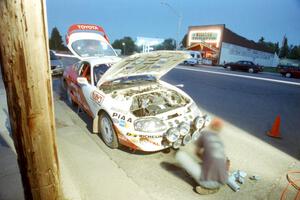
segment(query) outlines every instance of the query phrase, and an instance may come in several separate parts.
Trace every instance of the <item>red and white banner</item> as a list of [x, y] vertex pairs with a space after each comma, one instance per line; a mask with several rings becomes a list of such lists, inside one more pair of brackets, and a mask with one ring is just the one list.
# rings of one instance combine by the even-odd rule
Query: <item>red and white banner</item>
[[72, 33], [79, 32], [95, 32], [100, 34], [109, 42], [108, 36], [106, 34], [103, 28], [97, 25], [87, 24], [75, 24], [71, 26], [70, 26], [67, 33], [66, 40], [67, 45], [69, 41], [69, 37], [70, 37]]

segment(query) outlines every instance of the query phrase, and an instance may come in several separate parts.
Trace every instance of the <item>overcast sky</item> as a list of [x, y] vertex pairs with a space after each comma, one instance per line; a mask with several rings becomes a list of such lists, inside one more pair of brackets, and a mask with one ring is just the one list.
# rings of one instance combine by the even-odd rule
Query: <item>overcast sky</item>
[[[281, 42], [285, 33], [288, 38], [289, 44], [293, 44], [300, 45], [300, 0], [164, 0], [177, 11], [182, 13], [183, 19], [180, 34], [180, 40], [187, 31], [188, 26], [194, 25], [225, 24], [227, 28], [249, 39], [256, 41], [263, 35], [266, 41]], [[48, 26], [50, 32], [55, 25], [64, 37], [70, 24], [83, 23], [96, 24], [102, 26], [106, 31], [109, 36], [111, 41], [126, 36], [131, 36], [134, 40], [137, 36], [167, 38], [169, 37], [176, 38], [177, 24], [178, 18], [171, 9], [166, 6], [161, 4], [162, 0], [63, 0], [47, 0]]]

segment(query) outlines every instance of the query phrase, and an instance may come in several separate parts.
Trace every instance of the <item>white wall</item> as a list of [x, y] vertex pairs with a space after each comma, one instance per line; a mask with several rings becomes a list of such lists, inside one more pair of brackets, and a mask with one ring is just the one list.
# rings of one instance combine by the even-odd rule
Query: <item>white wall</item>
[[278, 63], [278, 56], [275, 54], [260, 51], [243, 47], [236, 45], [223, 42], [222, 41], [222, 46], [221, 51], [220, 60], [219, 64], [224, 64], [224, 60], [226, 63], [231, 62], [235, 62], [240, 60], [244, 60], [251, 61], [257, 64], [264, 66], [271, 66], [276, 67]]

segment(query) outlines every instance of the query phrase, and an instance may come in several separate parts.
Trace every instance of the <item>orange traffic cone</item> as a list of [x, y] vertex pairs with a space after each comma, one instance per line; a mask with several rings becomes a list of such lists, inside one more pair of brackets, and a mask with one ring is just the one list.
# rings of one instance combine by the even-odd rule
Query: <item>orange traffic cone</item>
[[281, 119], [279, 115], [276, 117], [276, 118], [272, 127], [271, 130], [270, 129], [267, 133], [268, 136], [276, 138], [281, 138], [280, 133], [280, 129], [279, 131], [280, 127], [280, 123]]

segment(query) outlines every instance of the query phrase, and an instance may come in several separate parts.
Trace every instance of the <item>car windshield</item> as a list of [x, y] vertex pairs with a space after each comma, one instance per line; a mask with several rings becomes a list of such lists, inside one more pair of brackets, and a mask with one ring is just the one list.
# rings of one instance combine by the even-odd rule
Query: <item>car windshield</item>
[[116, 54], [112, 48], [108, 43], [102, 41], [89, 39], [84, 39], [86, 40], [78, 40], [72, 43], [72, 49], [81, 57], [93, 57], [112, 56], [116, 56]]
[[135, 76], [123, 77], [108, 81], [106, 82], [101, 85], [101, 89], [105, 91], [103, 92], [107, 92], [118, 89], [123, 89], [131, 87], [138, 85], [142, 85], [155, 82], [157, 81], [156, 77], [151, 75], [139, 75]]
[[93, 70], [94, 76], [94, 82], [96, 86], [97, 83], [105, 72], [109, 69], [109, 66], [105, 64], [99, 64], [101, 65], [94, 66]]

